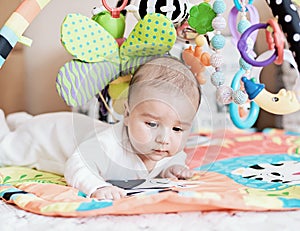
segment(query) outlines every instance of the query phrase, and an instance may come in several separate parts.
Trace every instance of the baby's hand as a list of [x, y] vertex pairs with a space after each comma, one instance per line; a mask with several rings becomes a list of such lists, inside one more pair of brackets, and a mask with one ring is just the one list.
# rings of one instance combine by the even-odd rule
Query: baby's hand
[[107, 199], [116, 200], [122, 198], [126, 196], [126, 192], [124, 189], [114, 186], [106, 186], [98, 189], [93, 193], [92, 193], [91, 197], [99, 199]]
[[195, 171], [189, 169], [184, 166], [180, 165], [174, 165], [172, 166], [171, 166], [165, 170], [163, 176], [161, 177], [168, 178], [186, 179], [187, 179], [192, 177], [195, 173]]

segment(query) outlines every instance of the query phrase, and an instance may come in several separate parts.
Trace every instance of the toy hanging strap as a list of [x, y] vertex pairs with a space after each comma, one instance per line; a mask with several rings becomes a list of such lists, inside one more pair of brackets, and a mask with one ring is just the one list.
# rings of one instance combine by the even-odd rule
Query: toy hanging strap
[[1, 29], [0, 32], [0, 69], [5, 61], [7, 57], [18, 41], [22, 43], [29, 46], [31, 45], [31, 40], [23, 36], [23, 33], [38, 14], [51, 0], [24, 0], [12, 14]]
[[267, 2], [271, 9], [275, 17], [278, 17], [278, 23], [282, 26], [282, 30], [287, 34], [287, 40], [290, 46], [290, 48], [289, 48], [293, 53], [296, 62], [298, 66], [298, 71], [300, 71], [300, 27], [299, 25], [300, 21], [296, 6], [293, 4], [291, 0], [278, 1], [272, 0], [274, 1], [267, 1], [269, 0], [265, 1]]

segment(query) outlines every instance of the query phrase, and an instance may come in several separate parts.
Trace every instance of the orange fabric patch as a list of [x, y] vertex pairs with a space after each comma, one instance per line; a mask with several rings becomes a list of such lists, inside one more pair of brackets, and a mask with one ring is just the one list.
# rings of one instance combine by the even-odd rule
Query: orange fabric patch
[[41, 10], [41, 9], [38, 3], [34, 0], [35, 1], [23, 1], [16, 10], [16, 12], [17, 12], [22, 16], [29, 22], [27, 23], [31, 23], [33, 20]]

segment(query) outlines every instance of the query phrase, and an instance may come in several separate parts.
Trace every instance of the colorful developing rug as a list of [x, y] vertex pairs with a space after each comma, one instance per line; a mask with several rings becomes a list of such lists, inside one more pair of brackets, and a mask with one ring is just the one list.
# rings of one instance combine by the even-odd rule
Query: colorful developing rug
[[[300, 209], [300, 137], [294, 134], [288, 134], [280, 130], [268, 130], [264, 132], [251, 132], [229, 131], [203, 135], [195, 134], [191, 137], [192, 142], [188, 142], [186, 149], [188, 156], [187, 164], [192, 168], [199, 170], [199, 174], [188, 180], [173, 181], [160, 179], [156, 181], [154, 186], [144, 190], [117, 201], [104, 200], [100, 201], [87, 197], [77, 189], [67, 186], [62, 176], [29, 168], [12, 166], [0, 168], [0, 196], [6, 203], [11, 203], [24, 210], [39, 214], [50, 216], [76, 217], [82, 216], [136, 214], [180, 212], [189, 211], [222, 211], [226, 210], [253, 211], [279, 211]], [[134, 190], [138, 191], [138, 185]]]

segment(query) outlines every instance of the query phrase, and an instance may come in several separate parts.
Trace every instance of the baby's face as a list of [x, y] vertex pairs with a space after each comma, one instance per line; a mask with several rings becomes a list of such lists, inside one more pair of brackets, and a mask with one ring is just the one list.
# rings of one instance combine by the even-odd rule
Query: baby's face
[[[188, 138], [192, 123], [196, 110], [185, 100], [178, 98], [167, 99], [161, 100], [165, 97], [158, 97], [159, 99], [152, 98], [143, 100], [133, 106], [129, 105], [129, 115], [125, 117], [125, 124], [128, 128], [128, 134], [130, 142], [135, 152], [143, 158], [144, 157], [155, 162], [167, 157], [172, 156], [183, 150], [184, 147]], [[170, 98], [170, 94], [165, 96]]]

